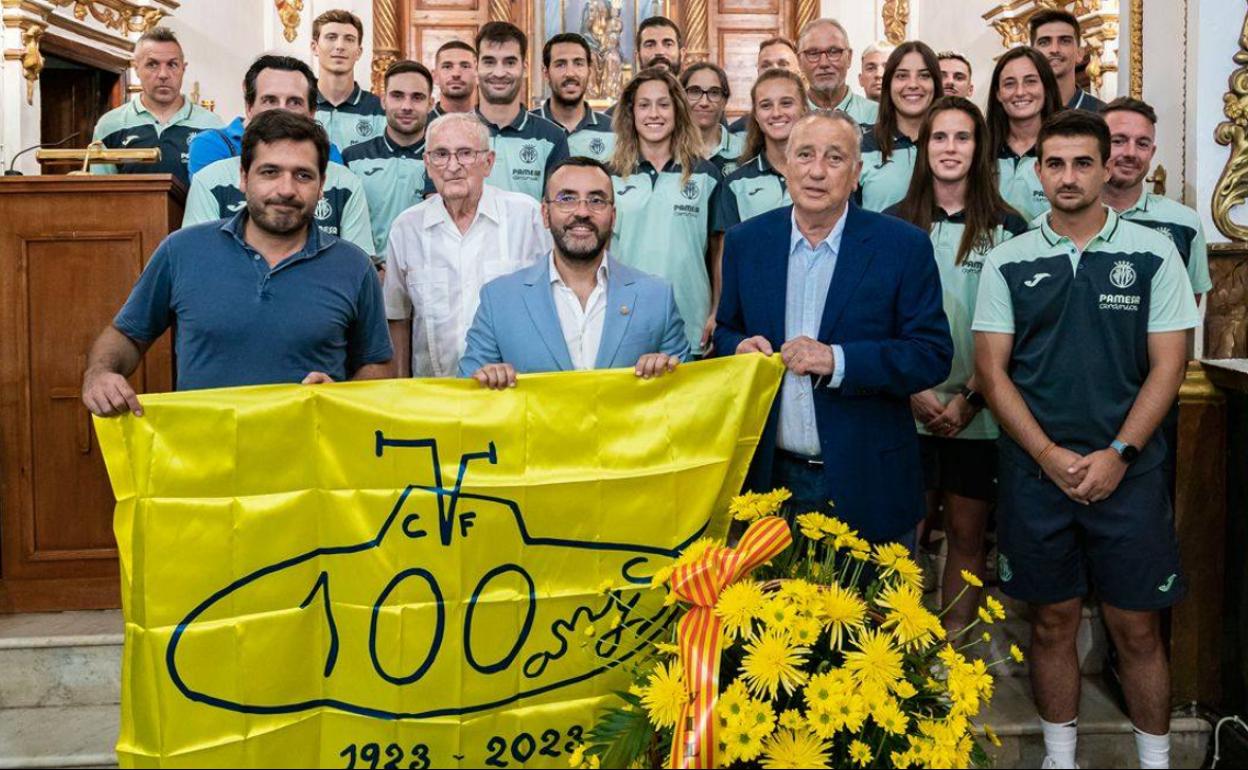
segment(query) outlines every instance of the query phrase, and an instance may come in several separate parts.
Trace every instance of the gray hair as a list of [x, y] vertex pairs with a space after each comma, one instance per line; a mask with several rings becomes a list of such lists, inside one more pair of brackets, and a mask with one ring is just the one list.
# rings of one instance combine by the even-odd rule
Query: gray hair
[[462, 113], [457, 112], [453, 113], [446, 113], [433, 120], [426, 129], [426, 143], [432, 145], [434, 134], [444, 128], [453, 129], [460, 136], [475, 136], [481, 149], [489, 149], [490, 143], [490, 136], [488, 128], [477, 116], [474, 112], [468, 112]]
[[800, 49], [802, 40], [806, 38], [808, 34], [818, 28], [826, 26], [830, 26], [840, 31], [849, 46], [849, 35], [847, 29], [838, 20], [831, 18], [816, 18], [804, 24], [799, 32], [798, 39], [798, 46]]
[[[826, 121], [844, 124], [850, 128], [850, 132], [853, 137], [853, 149], [855, 161], [859, 163], [862, 159], [861, 143], [862, 135], [862, 128], [848, 113], [840, 109], [815, 109], [808, 112], [793, 125], [790, 135], [803, 125], [820, 121]], [[788, 147], [793, 147], [791, 140]]]
[[884, 54], [886, 57], [894, 51], [896, 46], [885, 40], [872, 42], [862, 53], [862, 60], [871, 54], [880, 53]]

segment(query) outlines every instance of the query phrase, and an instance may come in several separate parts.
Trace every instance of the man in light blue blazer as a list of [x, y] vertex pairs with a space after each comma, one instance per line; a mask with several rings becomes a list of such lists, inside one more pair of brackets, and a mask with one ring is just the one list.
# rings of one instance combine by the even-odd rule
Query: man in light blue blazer
[[472, 377], [493, 390], [516, 386], [516, 373], [525, 373], [633, 367], [639, 377], [652, 378], [674, 370], [691, 353], [671, 286], [663, 280], [631, 268], [610, 258], [607, 252], [614, 222], [613, 187], [608, 169], [596, 160], [575, 156], [559, 163], [548, 177], [542, 212], [554, 244], [552, 252], [534, 265], [488, 283], [482, 288], [479, 307], [467, 335], [466, 349], [458, 368], [459, 377]]

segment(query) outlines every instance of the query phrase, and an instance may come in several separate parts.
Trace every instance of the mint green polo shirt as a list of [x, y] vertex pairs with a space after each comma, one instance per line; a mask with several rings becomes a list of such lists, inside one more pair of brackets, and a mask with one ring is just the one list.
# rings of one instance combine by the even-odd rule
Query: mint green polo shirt
[[733, 134], [727, 126], [720, 125], [720, 141], [707, 158], [720, 171], [721, 175], [726, 177], [738, 168], [738, 162], [744, 147], [745, 135], [741, 134]]
[[368, 141], [384, 133], [387, 125], [384, 109], [379, 98], [356, 83], [351, 94], [341, 105], [333, 106], [318, 89], [315, 120], [325, 128], [331, 142], [344, 150], [355, 144]]
[[1166, 236], [1173, 241], [1185, 265], [1194, 292], [1200, 294], [1209, 292], [1213, 287], [1208, 265], [1207, 246], [1200, 217], [1195, 210], [1167, 197], [1150, 193], [1145, 188], [1136, 203], [1119, 214], [1122, 218], [1148, 227]]
[[[324, 232], [352, 243], [377, 260], [369, 211], [364, 190], [359, 180], [345, 166], [331, 161], [328, 165], [322, 197], [315, 210], [314, 220]], [[245, 197], [240, 188], [240, 158], [225, 158], [207, 166], [195, 175], [187, 199], [182, 227], [188, 227], [205, 222], [232, 217], [247, 206]]]
[[723, 182], [718, 170], [708, 161], [700, 161], [687, 181], [681, 182], [682, 168], [675, 160], [669, 161], [660, 172], [644, 159], [632, 174], [624, 176], [613, 175], [616, 214], [610, 250], [613, 257], [634, 268], [661, 277], [671, 283], [692, 349], [700, 353], [702, 331], [710, 315], [711, 285], [707, 265], [707, 248], [711, 234], [723, 232], [719, 203]]
[[408, 208], [421, 202], [426, 181], [424, 154], [425, 144], [423, 139], [412, 146], [403, 147], [391, 142], [387, 134], [383, 134], [369, 141], [352, 146], [343, 154], [346, 166], [362, 184], [368, 205], [372, 227], [374, 248], [370, 253], [384, 260], [391, 225], [396, 217]]
[[862, 138], [862, 169], [856, 195], [861, 206], [871, 211], [882, 212], [904, 199], [909, 188], [917, 157], [917, 147], [910, 138], [900, 133], [895, 135], [892, 151], [889, 158], [885, 159], [872, 130], [865, 126]]
[[[848, 88], [846, 95], [834, 108], [844, 111], [855, 121], [865, 127], [875, 124], [878, 119], [879, 106], [876, 102], [856, 93]], [[812, 100], [808, 100], [808, 106], [810, 110], [823, 109]]]
[[91, 166], [92, 174], [171, 173], [185, 184], [189, 184], [188, 163], [190, 142], [202, 131], [224, 127], [224, 123], [219, 116], [184, 97], [183, 107], [164, 125], [143, 105], [140, 94], [135, 94], [129, 101], [103, 115], [95, 126], [92, 140], [102, 142], [107, 149], [160, 149], [162, 158], [155, 164], [96, 164]]
[[[1144, 226], [1127, 221], [1108, 208], [1105, 225], [1081, 253], [1070, 238], [1056, 234], [1045, 216], [1039, 226], [999, 245], [989, 254], [982, 271], [972, 330], [1014, 335], [1008, 372], [1030, 410], [1051, 440], [1082, 455], [1106, 448], [1115, 440], [1149, 373], [1148, 335], [1194, 328], [1200, 320], [1191, 284], [1173, 241]], [[1138, 474], [1157, 466], [1165, 458], [1165, 442], [1153, 436], [1127, 474]], [[1028, 470], [1036, 466], [1024, 450], [1003, 434], [1001, 456]]]
[[720, 196], [721, 213], [720, 221], [726, 229], [748, 219], [792, 203], [785, 178], [768, 161], [764, 151], [727, 176], [724, 183], [725, 193]]
[[999, 190], [1002, 196], [1023, 218], [1029, 222], [1048, 212], [1051, 207], [1038, 176], [1036, 147], [1032, 148], [1023, 155], [1017, 155], [1006, 142], [998, 151], [998, 176]]
[[569, 155], [589, 157], [608, 164], [614, 151], [615, 137], [612, 128], [612, 118], [604, 113], [596, 112], [586, 107], [585, 114], [574, 130], [568, 131], [554, 118], [550, 110], [550, 98], [540, 106], [529, 113], [544, 119], [566, 132]]

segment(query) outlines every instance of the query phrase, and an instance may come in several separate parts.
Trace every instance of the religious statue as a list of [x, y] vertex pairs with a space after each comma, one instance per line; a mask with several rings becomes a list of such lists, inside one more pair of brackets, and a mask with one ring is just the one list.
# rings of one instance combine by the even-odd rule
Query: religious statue
[[619, 0], [588, 0], [582, 11], [581, 33], [593, 48], [588, 96], [592, 99], [613, 99], [618, 97], [623, 85], [623, 58], [620, 48], [623, 29], [623, 13]]

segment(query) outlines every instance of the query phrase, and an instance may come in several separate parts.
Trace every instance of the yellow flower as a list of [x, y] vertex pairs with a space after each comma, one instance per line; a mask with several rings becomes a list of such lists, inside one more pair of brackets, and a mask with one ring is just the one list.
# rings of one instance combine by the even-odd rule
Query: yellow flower
[[985, 623], [990, 625], [994, 623], [995, 619], [991, 613], [984, 606], [977, 609], [977, 614], [980, 620]]
[[915, 697], [917, 694], [917, 688], [908, 681], [903, 680], [894, 687], [894, 692], [899, 698], [908, 699]]
[[859, 767], [865, 767], [871, 763], [873, 756], [870, 747], [866, 744], [859, 740], [853, 740], [850, 745], [850, 757]]
[[582, 764], [584, 759], [584, 755], [587, 748], [586, 744], [579, 744], [573, 752], [569, 756], [568, 763], [571, 768], [579, 768]]
[[918, 588], [922, 588], [922, 570], [910, 557], [910, 551], [906, 547], [896, 543], [876, 545], [873, 559], [883, 570], [883, 576], [897, 575], [906, 582]]
[[896, 703], [891, 700], [883, 704], [872, 713], [872, 717], [877, 724], [887, 732], [896, 735], [901, 735], [905, 733], [908, 726], [909, 719]]
[[722, 758], [729, 763], [739, 761], [751, 761], [757, 758], [763, 749], [762, 739], [753, 734], [748, 725], [741, 723], [735, 723], [729, 725], [723, 732], [722, 738], [726, 749], [726, 756]]
[[880, 566], [886, 569], [890, 568], [899, 560], [909, 558], [910, 552], [907, 547], [898, 543], [877, 544], [874, 549], [873, 561]]
[[762, 766], [768, 770], [790, 768], [827, 768], [829, 762], [831, 747], [808, 730], [781, 730], [767, 740], [764, 746]]
[[832, 739], [842, 727], [842, 721], [836, 711], [817, 709], [807, 709], [804, 726], [808, 727], [817, 736], [824, 739]]
[[880, 630], [874, 631], [866, 630], [859, 633], [853, 642], [858, 650], [845, 653], [845, 665], [858, 683], [875, 683], [887, 688], [893, 687], [902, 677], [902, 652], [893, 646], [891, 638], [887, 632]]
[[886, 586], [876, 600], [877, 604], [887, 610], [883, 628], [891, 628], [894, 634], [903, 647], [917, 647], [929, 641], [941, 626], [939, 619], [924, 607], [919, 589], [907, 583]]
[[668, 565], [658, 569], [652, 577], [650, 587], [654, 589], [664, 586], [670, 578], [674, 570], [674, 565]]
[[832, 708], [835, 702], [851, 694], [852, 680], [847, 672], [843, 669], [833, 669], [833, 670], [811, 676], [804, 689], [804, 698], [808, 707], [813, 709], [826, 710]]
[[748, 691], [744, 683], [736, 679], [719, 697], [716, 704], [716, 712], [722, 718], [730, 722], [742, 721], [746, 713], [746, 708], [750, 700]]
[[784, 488], [779, 488], [767, 493], [746, 493], [734, 498], [729, 505], [729, 511], [737, 521], [752, 522], [766, 516], [772, 515], [778, 512], [785, 501], [791, 497], [791, 492]]
[[716, 615], [723, 621], [725, 635], [732, 641], [744, 637], [749, 638], [753, 636], [753, 620], [761, 619], [763, 610], [768, 601], [761, 585], [755, 581], [742, 581], [729, 586], [722, 592], [714, 610]]
[[825, 529], [827, 517], [822, 514], [815, 512], [810, 512], [796, 516], [796, 522], [803, 536], [813, 541], [820, 541], [825, 537], [826, 533]]
[[843, 729], [855, 733], [861, 730], [868, 714], [867, 701], [860, 695], [855, 694], [839, 699], [830, 712], [835, 719], [835, 730]]
[[775, 729], [776, 719], [774, 710], [770, 702], [751, 698], [747, 703], [744, 710], [743, 723], [757, 739], [761, 740], [772, 733]]
[[745, 646], [746, 654], [741, 664], [742, 677], [753, 694], [765, 695], [773, 701], [781, 688], [791, 693], [805, 681], [805, 675], [801, 669], [809, 652], [809, 648], [793, 644], [789, 639], [786, 630], [782, 628], [771, 628]]
[[986, 604], [989, 610], [996, 619], [1003, 620], [1006, 618], [1006, 612], [1001, 602], [989, 594], [985, 599]]
[[1015, 662], [1020, 664], [1024, 662], [1024, 655], [1021, 649], [1016, 644], [1012, 644], [1009, 651], [1011, 656]]
[[797, 729], [803, 726], [805, 722], [800, 712], [795, 709], [788, 709], [781, 713], [779, 720], [779, 724], [782, 728], [791, 729]]
[[1002, 746], [1002, 743], [995, 731], [990, 725], [984, 724], [983, 728], [986, 736], [993, 745], [998, 748]]
[[822, 631], [823, 626], [821, 622], [814, 618], [800, 618], [793, 621], [788, 628], [788, 634], [791, 641], [804, 646], [813, 646], [817, 641]]
[[801, 612], [808, 613], [819, 598], [821, 589], [819, 585], [806, 580], [798, 579], [783, 580], [779, 588], [778, 596], [788, 602]]
[[658, 642], [653, 644], [659, 654], [671, 656], [679, 654], [679, 648], [675, 645], [667, 643]]
[[659, 664], [648, 676], [648, 683], [641, 698], [651, 722], [658, 728], [674, 727], [684, 706], [689, 702], [689, 693], [683, 678], [683, 668], [679, 660], [674, 660], [666, 665]]
[[970, 586], [977, 588], [983, 588], [983, 581], [975, 574], [967, 570], [961, 570], [960, 575], [964, 582]]
[[831, 584], [823, 591], [817, 607], [819, 617], [831, 633], [830, 642], [832, 650], [841, 650], [844, 640], [850, 631], [863, 629], [865, 622], [867, 606], [856, 593], [837, 584]]
[[771, 627], [786, 629], [794, 620], [798, 611], [790, 604], [778, 596], [767, 601], [761, 613], [761, 619]]
[[987, 643], [991, 642], [992, 638], [991, 634], [986, 631], [981, 634], [981, 638], [983, 642]]

